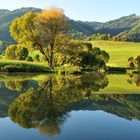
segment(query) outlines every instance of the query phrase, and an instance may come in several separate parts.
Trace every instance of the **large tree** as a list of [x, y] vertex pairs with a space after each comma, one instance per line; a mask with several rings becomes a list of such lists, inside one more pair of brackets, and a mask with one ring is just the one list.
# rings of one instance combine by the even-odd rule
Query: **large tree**
[[46, 47], [47, 45], [47, 58], [49, 62], [49, 66], [51, 67], [53, 66], [53, 62], [54, 54], [55, 47], [57, 47], [56, 41], [57, 39], [61, 34], [66, 32], [68, 28], [67, 29], [68, 18], [64, 15], [64, 11], [62, 9], [56, 8], [49, 8], [51, 9], [44, 10], [40, 13], [38, 14], [36, 19], [37, 29], [38, 35], [44, 40], [42, 40], [45, 45]]
[[11, 34], [11, 35], [18, 43], [28, 47], [28, 51], [29, 50], [33, 48], [40, 51], [44, 56], [46, 61], [47, 61], [50, 68], [54, 67], [55, 66], [61, 66], [67, 64], [79, 66], [84, 67], [91, 67], [96, 66], [97, 68], [101, 68], [105, 67], [109, 59], [109, 55], [105, 52], [101, 50], [96, 48], [92, 49], [92, 44], [79, 41], [72, 40], [71, 37], [67, 36], [68, 26], [68, 18], [64, 15], [64, 11], [62, 9], [56, 8], [51, 8], [42, 11], [38, 13], [28, 13], [21, 17], [14, 20], [10, 28]]
[[64, 15], [64, 11], [62, 9], [56, 8], [52, 8], [44, 10], [42, 12], [38, 13], [29, 13], [21, 17], [14, 20], [10, 28], [12, 38], [13, 37], [19, 44], [23, 43], [29, 47], [32, 47], [39, 50], [45, 57], [50, 67], [54, 66], [53, 65], [54, 54], [54, 50], [56, 51], [57, 44], [57, 39], [61, 34], [66, 33], [68, 25], [68, 18]]
[[31, 13], [28, 13], [19, 18], [16, 18], [12, 23], [10, 27], [10, 31], [11, 35], [18, 44], [23, 44], [29, 47], [29, 48], [34, 45], [35, 39], [36, 38], [35, 35], [35, 22], [34, 24], [35, 18], [37, 14], [33, 13], [29, 12]]

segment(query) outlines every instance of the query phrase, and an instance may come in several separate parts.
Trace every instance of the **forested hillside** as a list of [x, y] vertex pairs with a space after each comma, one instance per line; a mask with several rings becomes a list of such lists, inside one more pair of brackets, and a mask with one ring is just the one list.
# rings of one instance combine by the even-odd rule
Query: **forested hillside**
[[[134, 14], [131, 15], [127, 16], [118, 19], [103, 23], [97, 22], [87, 22], [70, 20], [70, 24], [72, 31], [72, 35], [80, 37], [86, 35], [91, 35], [96, 33], [107, 34], [122, 36], [129, 36], [130, 40], [131, 38], [133, 42], [135, 37], [136, 41], [140, 41], [140, 16], [138, 16]], [[7, 41], [12, 41], [14, 40], [10, 37], [9, 28], [10, 25], [13, 20], [14, 19], [23, 15], [26, 13], [31, 12], [37, 12], [41, 10], [42, 9], [28, 7], [30, 8], [23, 8], [11, 11], [5, 9], [1, 9], [0, 12], [0, 40]], [[94, 17], [93, 18], [94, 20]]]

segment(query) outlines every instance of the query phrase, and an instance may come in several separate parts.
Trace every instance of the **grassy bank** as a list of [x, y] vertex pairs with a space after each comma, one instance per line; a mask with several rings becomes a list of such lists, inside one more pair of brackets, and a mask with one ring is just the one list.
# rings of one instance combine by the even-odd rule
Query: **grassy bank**
[[57, 67], [53, 68], [55, 69], [49, 69], [51, 68], [47, 67], [47, 63], [35, 62], [19, 61], [17, 60], [9, 60], [1, 59], [0, 62], [0, 72], [5, 72], [12, 73], [16, 72], [31, 73], [58, 73], [75, 74], [80, 74], [82, 69], [80, 67], [76, 66], [66, 65], [67, 66]]
[[[110, 56], [110, 59], [108, 64], [109, 68], [109, 73], [110, 71], [114, 73], [119, 72], [123, 73], [127, 72], [126, 71], [125, 67], [126, 69], [128, 66], [128, 58], [132, 57], [132, 56], [134, 57], [140, 54], [140, 43], [124, 42], [106, 41], [92, 41], [92, 43], [94, 47], [98, 47], [108, 52]], [[18, 61], [14, 60], [9, 60], [1, 59], [0, 62], [0, 72], [30, 72], [28, 73], [32, 72], [32, 73], [36, 72], [45, 73], [49, 73], [53, 71], [51, 70], [47, 67], [45, 63], [33, 62]], [[34, 52], [33, 54], [32, 52], [32, 57], [36, 54], [39, 52]]]
[[92, 43], [94, 47], [98, 47], [108, 52], [110, 56], [110, 60], [108, 64], [109, 66], [114, 67], [127, 67], [128, 65], [128, 58], [132, 57], [132, 56], [134, 57], [140, 54], [140, 43], [127, 42], [123, 42], [107, 41], [93, 41]]
[[[83, 72], [83, 73], [87, 72], [91, 72], [95, 70], [91, 68], [92, 69], [80, 69], [80, 67], [75, 66], [57, 67], [53, 69], [55, 70], [53, 70], [46, 66], [46, 63], [28, 62], [24, 61], [10, 60], [0, 60], [0, 72], [6, 72], [10, 73], [14, 72], [13, 73], [17, 72], [30, 73], [60, 73], [75, 74], [79, 74]], [[127, 69], [123, 67], [122, 68], [116, 67], [108, 67], [108, 72], [111, 73], [126, 73]]]
[[32, 62], [18, 61], [10, 60], [12, 61], [8, 60], [9, 61], [5, 60], [0, 60], [0, 72], [27, 72], [31, 73], [29, 72], [35, 73], [35, 72], [39, 73], [37, 72], [43, 73], [41, 72], [45, 73], [49, 73], [52, 72], [46, 65], [45, 67], [45, 63], [38, 63]]

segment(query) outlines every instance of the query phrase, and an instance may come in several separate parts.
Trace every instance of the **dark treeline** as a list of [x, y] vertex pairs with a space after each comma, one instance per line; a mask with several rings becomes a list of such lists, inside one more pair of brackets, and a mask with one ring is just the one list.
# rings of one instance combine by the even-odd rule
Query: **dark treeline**
[[134, 34], [122, 33], [118, 35], [114, 36], [110, 34], [104, 34], [96, 33], [98, 34], [94, 34], [86, 38], [85, 40], [90, 41], [102, 40], [115, 41], [131, 42], [139, 42], [140, 40], [140, 34]]

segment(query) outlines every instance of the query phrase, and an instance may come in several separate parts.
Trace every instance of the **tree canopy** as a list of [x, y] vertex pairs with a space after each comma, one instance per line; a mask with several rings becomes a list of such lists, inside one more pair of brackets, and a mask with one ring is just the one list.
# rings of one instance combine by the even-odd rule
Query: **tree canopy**
[[5, 52], [5, 56], [7, 59], [11, 59], [16, 60], [14, 59], [21, 60], [25, 60], [29, 53], [27, 48], [22, 45], [17, 44], [19, 45], [17, 45], [13, 44], [15, 45], [11, 45], [6, 48]]
[[63, 10], [59, 8], [49, 8], [37, 13], [28, 13], [19, 18], [15, 19], [10, 27], [11, 35], [17, 42], [19, 44], [26, 46], [30, 52], [33, 48], [35, 50], [39, 50], [40, 52], [44, 57], [47, 62], [49, 67], [51, 68], [64, 65], [66, 64], [70, 64], [74, 66], [87, 67], [91, 67], [95, 66], [96, 67], [103, 68], [109, 60], [109, 56], [106, 52], [96, 48], [92, 48], [92, 44], [82, 41], [75, 40], [68, 36], [69, 32], [69, 27], [68, 20], [69, 20], [65, 15]]

